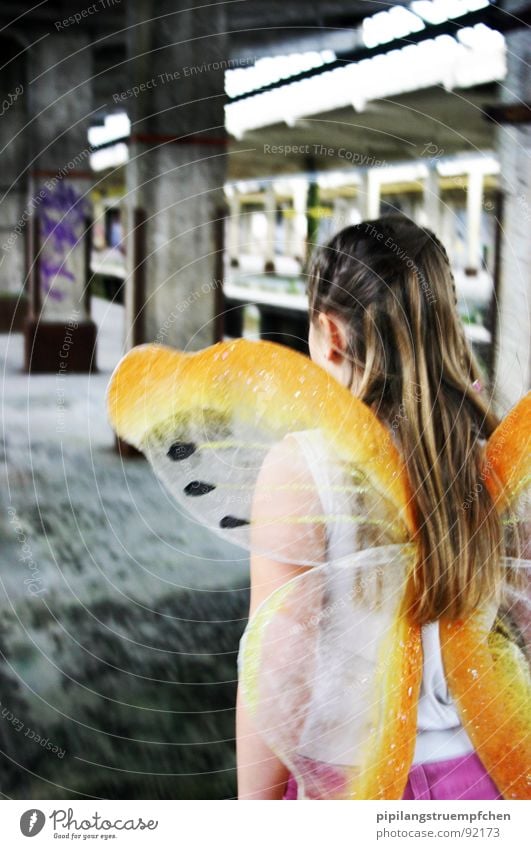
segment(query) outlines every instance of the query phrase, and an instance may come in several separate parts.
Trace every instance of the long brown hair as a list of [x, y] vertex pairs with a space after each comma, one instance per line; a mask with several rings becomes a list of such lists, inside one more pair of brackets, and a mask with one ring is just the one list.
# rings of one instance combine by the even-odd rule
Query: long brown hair
[[310, 321], [316, 321], [319, 311], [337, 314], [348, 324], [348, 355], [358, 379], [356, 394], [396, 431], [411, 485], [418, 557], [414, 573], [411, 614], [420, 625], [444, 616], [454, 619], [468, 615], [485, 597], [495, 594], [499, 585], [503, 547], [502, 524], [482, 479], [483, 445], [499, 421], [473, 383], [480, 378], [480, 370], [465, 337], [457, 309], [455, 284], [445, 248], [432, 232], [399, 214], [344, 228], [313, 255], [309, 276]]

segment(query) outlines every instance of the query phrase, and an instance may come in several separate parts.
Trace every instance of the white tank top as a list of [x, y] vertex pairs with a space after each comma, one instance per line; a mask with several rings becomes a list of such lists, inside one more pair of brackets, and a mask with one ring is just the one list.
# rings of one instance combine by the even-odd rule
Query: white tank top
[[[461, 723], [455, 704], [449, 692], [442, 662], [439, 634], [439, 622], [434, 622], [422, 627], [421, 632], [423, 655], [423, 672], [418, 707], [416, 744], [413, 763], [443, 760], [461, 756], [473, 751], [473, 746]], [[334, 493], [328, 472], [329, 466], [323, 437], [319, 430], [308, 430], [293, 433], [303, 453], [316, 484], [325, 513], [341, 513], [341, 494]], [[333, 560], [353, 553], [346, 548], [349, 542], [341, 532], [340, 526], [332, 523], [327, 526], [327, 536], [328, 559]]]

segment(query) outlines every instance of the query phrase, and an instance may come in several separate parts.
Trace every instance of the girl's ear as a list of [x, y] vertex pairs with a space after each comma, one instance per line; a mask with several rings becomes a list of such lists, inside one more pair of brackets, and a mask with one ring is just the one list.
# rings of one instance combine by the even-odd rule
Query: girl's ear
[[324, 353], [327, 360], [338, 363], [343, 360], [348, 347], [346, 330], [344, 322], [340, 317], [330, 313], [326, 313], [320, 312], [318, 318], [324, 344]]

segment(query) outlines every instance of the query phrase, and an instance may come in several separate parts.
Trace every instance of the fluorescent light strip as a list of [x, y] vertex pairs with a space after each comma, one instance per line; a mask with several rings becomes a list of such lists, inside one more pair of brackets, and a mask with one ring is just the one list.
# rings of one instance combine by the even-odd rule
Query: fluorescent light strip
[[259, 58], [252, 67], [246, 68], [231, 69], [225, 72], [225, 91], [231, 98], [247, 93], [283, 79], [288, 79], [296, 74], [322, 66], [335, 60], [337, 55], [331, 50], [323, 50]]
[[458, 87], [462, 88], [503, 79], [506, 73], [505, 40], [499, 33], [481, 24], [463, 30], [460, 39], [444, 35], [335, 69], [310, 77], [226, 106], [226, 125], [229, 133], [239, 138], [248, 130], [283, 122], [293, 124], [297, 119], [351, 105], [361, 112], [367, 101], [439, 85], [452, 89]]

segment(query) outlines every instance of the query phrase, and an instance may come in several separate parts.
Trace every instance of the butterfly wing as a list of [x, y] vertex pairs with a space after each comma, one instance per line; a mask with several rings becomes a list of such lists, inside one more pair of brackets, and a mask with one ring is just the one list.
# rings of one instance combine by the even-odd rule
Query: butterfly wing
[[366, 550], [307, 571], [288, 582], [266, 599], [252, 617], [242, 639], [239, 658], [242, 693], [250, 715], [271, 750], [288, 766], [298, 783], [298, 799], [401, 799], [414, 753], [418, 696], [422, 669], [420, 630], [400, 615], [404, 583], [414, 555], [410, 545], [388, 545]]
[[487, 457], [484, 472], [485, 482], [501, 513], [529, 499], [529, 489], [531, 473], [531, 393], [530, 391], [513, 408], [501, 422], [487, 443]]
[[[305, 357], [277, 344], [242, 340], [215, 345], [196, 354], [183, 354], [154, 344], [133, 349], [118, 366], [108, 390], [109, 413], [117, 434], [146, 453], [158, 474], [180, 504], [202, 524], [231, 541], [278, 560], [315, 566], [268, 597], [250, 621], [241, 646], [241, 678], [247, 703], [267, 741], [298, 778], [302, 794], [310, 798], [401, 798], [413, 754], [421, 663], [420, 633], [400, 612], [414, 555], [408, 544], [413, 527], [406, 473], [389, 435], [366, 406]], [[503, 608], [485, 611], [465, 623], [448, 623], [441, 631], [442, 650], [449, 681], [465, 725], [482, 759], [507, 798], [528, 798], [524, 764], [529, 762], [529, 654], [521, 635], [529, 633], [528, 591], [516, 590], [508, 578]], [[525, 491], [528, 400], [489, 441], [485, 481], [502, 513], [510, 503], [513, 517]], [[297, 459], [292, 435], [310, 434], [323, 447], [331, 485], [343, 494], [345, 509], [339, 517], [323, 507], [322, 496]], [[315, 543], [317, 529], [325, 527], [327, 536], [340, 525], [346, 529], [361, 522], [366, 531], [372, 521], [383, 530], [374, 546], [353, 547], [349, 558], [331, 563]], [[513, 744], [506, 728], [507, 716], [518, 720]], [[266, 473], [274, 462], [281, 464], [283, 475]]]
[[[186, 354], [158, 345], [139, 346], [127, 354], [114, 372], [108, 389], [108, 411], [116, 434], [145, 453], [160, 478], [176, 499], [201, 525], [250, 550], [292, 562], [298, 549], [305, 552], [295, 562], [319, 566], [323, 557], [314, 560], [306, 542], [315, 527], [326, 522], [357, 523], [356, 505], [360, 492], [386, 508], [376, 521], [388, 523], [399, 541], [406, 541], [412, 526], [405, 469], [386, 428], [377, 419], [371, 410], [309, 359], [279, 344], [241, 339], [217, 344], [197, 353]], [[267, 458], [291, 432], [319, 431], [328, 450], [329, 461], [334, 467], [333, 479], [351, 496], [349, 509], [343, 517], [321, 515], [314, 483], [303, 478], [295, 458], [280, 452], [287, 467], [280, 486], [270, 486], [271, 513], [263, 509], [266, 494], [262, 485], [262, 532], [252, 534], [251, 517], [257, 480]], [[315, 510], [304, 514], [278, 509], [297, 490]], [[301, 546], [291, 545], [288, 554], [279, 543], [288, 533], [292, 542], [294, 522], [300, 529]]]
[[529, 771], [531, 760], [531, 563], [529, 559], [531, 516], [530, 502], [531, 442], [531, 392], [503, 420], [489, 440], [483, 477], [504, 521], [508, 543], [512, 548], [517, 542], [518, 556], [505, 558], [504, 576], [499, 599], [483, 607], [467, 620], [440, 623], [441, 649], [450, 688], [458, 706], [463, 723], [482, 761], [505, 799], [531, 799], [531, 777]]
[[[416, 725], [416, 704], [422, 667], [419, 629], [409, 626], [399, 614], [413, 555], [408, 542], [413, 527], [405, 469], [389, 434], [369, 409], [309, 359], [278, 344], [240, 339], [187, 355], [154, 344], [134, 349], [120, 363], [111, 380], [108, 395], [109, 416], [118, 435], [144, 452], [175, 499], [201, 524], [233, 542], [278, 561], [313, 567], [269, 596], [249, 621], [239, 652], [240, 679], [248, 710], [268, 743], [298, 778], [300, 793], [310, 798], [401, 798], [413, 754]], [[330, 562], [326, 543], [333, 535], [336, 551], [345, 550], [347, 556]]]

